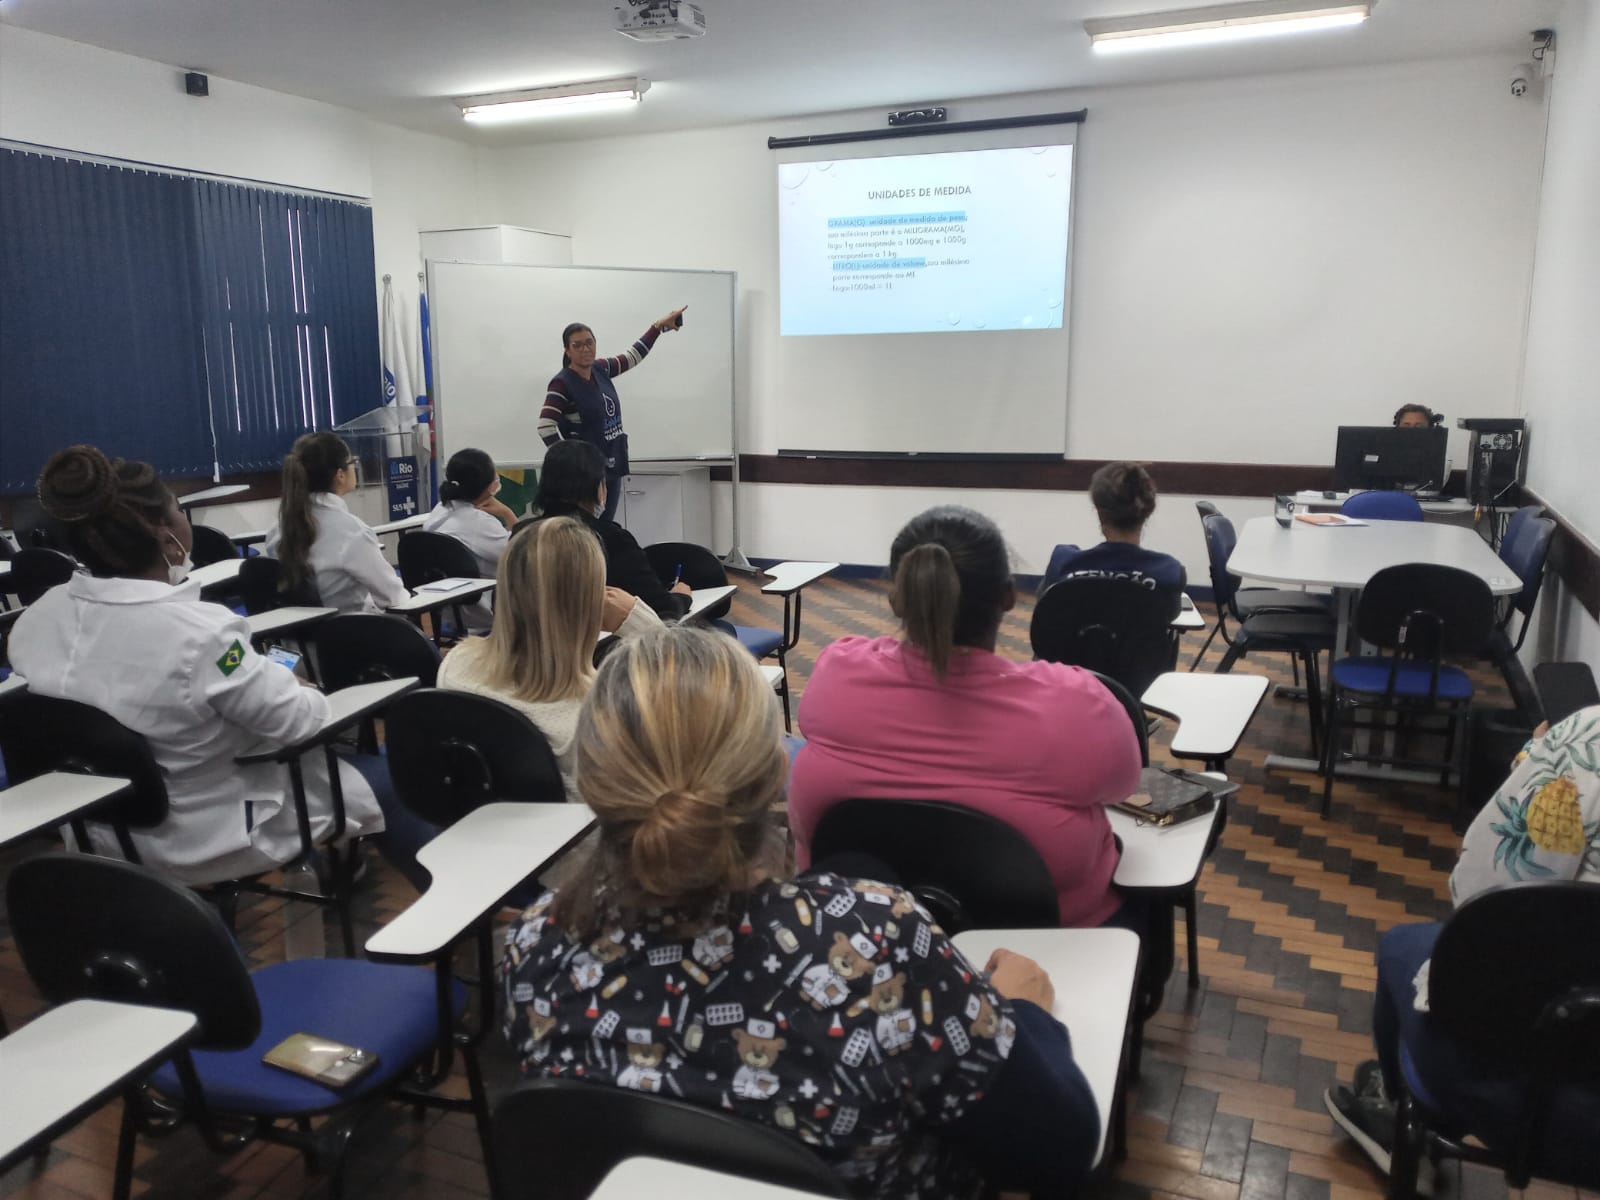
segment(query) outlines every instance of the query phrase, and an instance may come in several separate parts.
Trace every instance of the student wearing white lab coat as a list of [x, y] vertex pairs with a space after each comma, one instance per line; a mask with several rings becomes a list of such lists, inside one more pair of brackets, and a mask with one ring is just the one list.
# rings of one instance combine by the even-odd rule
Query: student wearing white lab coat
[[356, 463], [344, 441], [331, 432], [302, 434], [284, 460], [279, 521], [269, 532], [262, 550], [282, 563], [284, 588], [297, 588], [309, 581], [313, 583], [323, 604], [343, 612], [379, 612], [404, 600], [409, 595], [385, 557], [378, 539], [370, 526], [349, 511], [342, 498], [357, 487]]
[[[448, 461], [444, 479], [439, 488], [440, 503], [428, 514], [421, 530], [454, 537], [469, 549], [477, 561], [479, 574], [486, 578], [494, 578], [510, 536], [509, 530], [516, 518], [509, 508], [494, 498], [501, 485], [492, 458], [482, 450], [469, 448], [455, 452]], [[465, 608], [468, 627], [475, 632], [487, 631], [491, 627], [492, 613], [487, 603], [481, 600]]]
[[[131, 832], [144, 863], [190, 884], [202, 884], [269, 870], [292, 859], [301, 849], [287, 768], [277, 764], [237, 765], [234, 756], [262, 740], [285, 742], [310, 734], [328, 718], [328, 700], [284, 668], [253, 653], [245, 620], [221, 605], [199, 600], [199, 584], [177, 584], [189, 572], [190, 524], [148, 464], [109, 460], [92, 446], [74, 446], [53, 456], [39, 479], [39, 497], [47, 514], [59, 522], [68, 548], [89, 571], [48, 592], [25, 612], [13, 630], [9, 654], [33, 693], [91, 704], [146, 738], [167, 782], [171, 810], [160, 826]], [[390, 790], [382, 760], [342, 762], [340, 772], [349, 836], [379, 833], [384, 822], [375, 789]], [[318, 753], [303, 760], [313, 838], [321, 838], [332, 824], [331, 797], [323, 757]], [[95, 850], [117, 855], [114, 837], [95, 830]]]

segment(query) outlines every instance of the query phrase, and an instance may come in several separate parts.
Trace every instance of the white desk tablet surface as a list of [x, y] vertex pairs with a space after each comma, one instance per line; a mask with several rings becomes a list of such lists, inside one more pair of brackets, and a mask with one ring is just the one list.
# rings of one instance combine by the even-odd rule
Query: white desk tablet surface
[[1177, 720], [1178, 726], [1170, 744], [1174, 755], [1205, 759], [1224, 758], [1232, 755], [1269, 687], [1268, 677], [1241, 673], [1219, 675], [1169, 671], [1157, 677], [1140, 699], [1142, 706]]
[[805, 1192], [660, 1159], [639, 1157], [627, 1159], [611, 1170], [591, 1196], [590, 1200], [739, 1200], [816, 1200], [815, 1193]]
[[106, 800], [130, 786], [130, 781], [122, 778], [85, 775], [65, 772], [50, 772], [0, 791], [0, 846], [43, 830], [64, 824], [76, 817], [85, 815]]

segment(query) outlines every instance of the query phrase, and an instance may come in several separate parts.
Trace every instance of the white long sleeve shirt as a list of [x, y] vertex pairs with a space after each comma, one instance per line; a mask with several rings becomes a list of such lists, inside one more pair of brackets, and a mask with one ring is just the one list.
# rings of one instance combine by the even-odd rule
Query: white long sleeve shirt
[[[286, 743], [311, 734], [328, 718], [327, 697], [301, 685], [290, 671], [253, 653], [246, 621], [223, 606], [199, 600], [199, 584], [172, 586], [155, 581], [77, 575], [41, 598], [18, 619], [9, 644], [11, 660], [35, 694], [74, 700], [100, 709], [146, 738], [167, 782], [170, 810], [163, 824], [131, 834], [144, 862], [191, 884], [213, 882], [279, 866], [299, 852], [300, 844], [287, 768], [276, 764], [237, 765], [233, 758], [262, 739]], [[340, 770], [350, 835], [382, 830], [383, 820], [368, 784], [352, 766]], [[331, 824], [331, 792], [320, 752], [303, 759], [313, 836], [320, 838]], [[120, 857], [109, 829], [92, 827], [97, 851]]]
[[[322, 604], [344, 612], [368, 612], [384, 610], [409, 596], [392, 567], [384, 557], [380, 541], [370, 526], [350, 512], [343, 499], [325, 491], [311, 495], [316, 534], [309, 555], [309, 563]], [[276, 557], [281, 539], [281, 528], [275, 524], [264, 542], [263, 553]]]

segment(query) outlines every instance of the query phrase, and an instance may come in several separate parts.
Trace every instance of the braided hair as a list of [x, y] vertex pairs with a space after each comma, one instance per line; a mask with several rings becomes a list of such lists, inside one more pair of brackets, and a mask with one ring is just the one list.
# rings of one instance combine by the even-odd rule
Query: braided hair
[[165, 559], [161, 527], [168, 525], [173, 506], [171, 494], [149, 463], [119, 459], [111, 460], [95, 446], [80, 444], [61, 450], [50, 458], [38, 479], [37, 496], [46, 515], [58, 525], [59, 535], [71, 553], [97, 577], [141, 576]]

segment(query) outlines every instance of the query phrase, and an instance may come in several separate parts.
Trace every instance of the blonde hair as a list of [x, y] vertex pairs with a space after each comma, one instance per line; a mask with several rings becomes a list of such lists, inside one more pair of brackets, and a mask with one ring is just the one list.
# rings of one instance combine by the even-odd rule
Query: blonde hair
[[583, 698], [594, 681], [593, 652], [600, 630], [605, 592], [605, 561], [599, 538], [574, 518], [559, 517], [532, 522], [511, 538], [497, 568], [497, 602], [492, 630], [486, 638], [471, 638], [451, 652], [466, 657], [480, 671], [487, 687], [529, 703]]
[[756, 868], [770, 865], [769, 813], [785, 787], [787, 764], [776, 701], [754, 658], [734, 640], [718, 633], [677, 625], [624, 645], [606, 660], [580, 716], [576, 737], [576, 775], [579, 794], [597, 815], [599, 831], [581, 886], [568, 887], [558, 895], [555, 917], [566, 929], [580, 936], [593, 931], [613, 911], [625, 921], [649, 908], [707, 914], [721, 899], [752, 887]]

